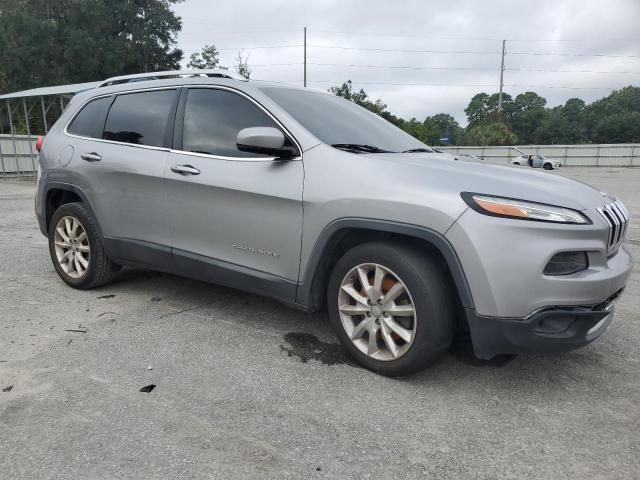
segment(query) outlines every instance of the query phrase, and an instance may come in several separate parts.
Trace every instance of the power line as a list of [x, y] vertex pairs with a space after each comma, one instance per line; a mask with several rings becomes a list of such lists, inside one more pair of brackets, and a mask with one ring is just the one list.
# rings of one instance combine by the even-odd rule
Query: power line
[[[228, 29], [226, 30], [222, 30], [223, 32], [234, 33], [243, 33], [242, 31], [239, 31], [229, 27], [229, 24], [219, 24], [207, 22], [188, 20], [181, 19], [183, 24], [196, 24], [215, 27], [220, 28], [220, 27]], [[244, 31], [244, 33], [264, 33], [281, 32], [298, 32], [302, 30], [302, 26], [301, 28], [279, 29], [253, 29]], [[215, 32], [212, 32], [217, 34], [219, 30]]]
[[427, 67], [410, 66], [398, 65], [371, 65], [349, 64], [318, 63], [307, 63], [310, 65], [320, 66], [343, 67], [368, 68], [398, 69], [421, 70], [488, 70], [492, 71], [496, 68], [478, 67], [443, 67], [439, 66]]
[[221, 35], [243, 35], [259, 33], [290, 33], [294, 32], [298, 33], [298, 31], [288, 30], [272, 30], [242, 31], [221, 31], [217, 30], [214, 32], [180, 32], [179, 35], [190, 36], [207, 36], [211, 37]]
[[640, 75], [640, 71], [606, 71], [584, 70], [558, 70], [536, 69], [508, 68], [505, 68], [506, 71], [536, 72], [551, 73], [580, 73], [603, 74], [623, 74]]
[[[301, 44], [297, 44], [295, 45], [273, 45], [251, 46], [224, 47], [217, 47], [216, 45], [216, 50], [220, 51], [235, 50], [246, 50], [269, 49], [276, 49], [299, 48], [304, 46]], [[182, 51], [195, 52], [200, 52], [200, 49], [186, 50], [186, 49]]]
[[[368, 51], [396, 52], [411, 53], [424, 53], [447, 54], [473, 54], [482, 55], [486, 54], [493, 55], [500, 55], [499, 51], [479, 51], [457, 50], [428, 50], [406, 49], [389, 49], [366, 47], [350, 47], [334, 45], [322, 45], [310, 44], [309, 47], [317, 48], [349, 50]], [[627, 58], [640, 58], [640, 55], [622, 55], [600, 54], [570, 53], [533, 52], [532, 52], [507, 52], [508, 55], [552, 56], [587, 57]]]
[[[308, 29], [310, 33], [318, 32], [319, 33], [330, 33], [348, 36], [366, 36], [385, 37], [408, 38], [416, 38], [470, 41], [502, 41], [502, 38], [492, 37], [469, 37], [447, 36], [411, 35], [396, 33], [381, 33], [351, 32], [331, 30], [324, 30]], [[529, 42], [533, 43], [540, 42], [550, 42], [554, 43], [577, 42], [640, 42], [640, 39], [624, 39], [618, 38], [596, 39], [553, 39], [549, 38], [545, 39], [541, 38], [521, 38], [517, 39], [506, 39], [510, 42]]]
[[499, 51], [473, 51], [453, 50], [449, 51], [443, 50], [424, 50], [402, 49], [389, 49], [365, 47], [349, 47], [333, 45], [322, 45], [308, 44], [308, 47], [330, 49], [352, 50], [367, 51], [397, 52], [414, 53], [425, 53], [448, 54], [482, 54], [499, 55]]
[[[324, 63], [308, 62], [306, 65], [326, 67], [366, 68], [393, 69], [420, 70], [468, 71], [494, 71], [496, 67], [479, 67], [437, 66], [424, 67], [403, 65], [378, 65], [356, 64]], [[640, 75], [640, 71], [612, 71], [590, 70], [560, 70], [538, 69], [512, 68], [505, 68], [505, 71], [536, 72], [537, 73], [580, 73], [603, 74], [617, 74]], [[305, 64], [302, 62], [290, 62], [288, 63], [256, 64], [251, 65], [255, 67], [271, 67], [294, 66], [299, 66]]]
[[309, 33], [330, 33], [348, 36], [365, 36], [386, 37], [409, 38], [439, 39], [448, 40], [489, 41], [494, 41], [499, 40], [494, 38], [464, 37], [438, 36], [415, 35], [399, 34], [368, 33], [358, 32], [350, 32], [327, 30], [322, 30], [308, 29]]
[[[355, 85], [377, 85], [400, 86], [423, 86], [446, 87], [494, 87], [494, 84], [466, 84], [444, 83], [404, 83], [382, 82], [365, 82], [351, 81]], [[565, 86], [535, 85], [504, 84], [505, 87], [528, 88], [551, 89], [593, 90], [612, 90], [619, 87], [587, 87]], [[340, 84], [344, 81], [326, 80], [310, 80], [310, 83], [321, 83]]]
[[537, 56], [556, 56], [579, 57], [595, 57], [618, 58], [640, 58], [640, 55], [622, 55], [600, 54], [571, 53], [558, 53], [536, 52], [508, 52], [507, 55], [514, 55]]
[[[455, 87], [492, 87], [494, 84], [465, 84], [443, 83], [403, 83], [381, 82], [367, 82], [351, 81], [355, 85], [380, 85], [403, 86], [431, 86], [444, 87], [448, 86]], [[309, 80], [309, 83], [328, 83], [337, 85], [345, 82], [342, 81], [319, 80]]]
[[[329, 33], [347, 36], [366, 36], [385, 37], [439, 39], [446, 40], [477, 41], [501, 41], [503, 38], [488, 37], [449, 36], [427, 35], [415, 35], [403, 33], [360, 32], [333, 30], [328, 30], [308, 28], [308, 33]], [[262, 29], [255, 29], [239, 31], [230, 28], [228, 24], [221, 24], [181, 18], [183, 25], [188, 24], [195, 24], [215, 27], [218, 29], [214, 32], [199, 32], [194, 34], [210, 35], [215, 34], [235, 35], [240, 34], [265, 33], [284, 33], [299, 32], [304, 28]], [[562, 43], [585, 42], [623, 42], [636, 43], [640, 42], [640, 38], [599, 38], [571, 39], [549, 38], [510, 38], [506, 40], [512, 42], [535, 43], [541, 42]], [[180, 34], [192, 34], [187, 32], [180, 32]]]

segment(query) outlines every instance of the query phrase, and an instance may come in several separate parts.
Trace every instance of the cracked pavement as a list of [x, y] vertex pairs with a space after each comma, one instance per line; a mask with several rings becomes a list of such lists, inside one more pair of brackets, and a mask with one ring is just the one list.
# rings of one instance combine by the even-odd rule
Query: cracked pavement
[[[573, 352], [554, 355], [524, 355], [507, 362], [477, 362], [463, 354], [449, 355], [427, 371], [402, 380], [381, 377], [356, 366], [336, 342], [323, 313], [308, 315], [259, 296], [168, 275], [138, 270], [124, 270], [112, 284], [90, 291], [76, 291], [60, 282], [49, 259], [46, 239], [38, 231], [33, 212], [33, 183], [0, 180], [0, 302], [0, 390], [0, 411], [0, 479], [73, 478], [439, 478], [637, 478], [640, 467], [640, 280], [639, 272], [640, 249], [640, 169], [576, 168], [560, 172], [619, 195], [633, 215], [626, 245], [637, 263], [609, 331], [594, 344]], [[157, 385], [150, 393], [139, 392], [142, 386]]]

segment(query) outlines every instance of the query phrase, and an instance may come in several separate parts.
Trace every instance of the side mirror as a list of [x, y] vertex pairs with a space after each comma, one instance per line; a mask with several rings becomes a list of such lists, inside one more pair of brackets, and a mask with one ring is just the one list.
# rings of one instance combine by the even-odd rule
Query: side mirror
[[238, 132], [236, 143], [238, 150], [242, 151], [267, 155], [285, 159], [292, 158], [298, 154], [297, 150], [290, 146], [285, 146], [285, 135], [279, 130], [272, 127], [251, 127], [243, 129]]

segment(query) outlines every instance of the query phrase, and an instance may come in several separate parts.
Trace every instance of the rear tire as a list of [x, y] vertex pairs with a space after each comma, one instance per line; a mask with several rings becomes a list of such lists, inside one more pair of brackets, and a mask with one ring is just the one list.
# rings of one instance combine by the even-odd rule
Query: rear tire
[[118, 268], [109, 258], [105, 252], [102, 239], [95, 222], [88, 210], [82, 203], [69, 203], [61, 206], [54, 213], [49, 226], [49, 251], [54, 266], [61, 279], [71, 287], [79, 289], [90, 289], [104, 284], [110, 281], [114, 273]]
[[[357, 246], [345, 253], [335, 265], [329, 279], [327, 293], [329, 319], [340, 341], [353, 357], [366, 368], [386, 376], [399, 377], [420, 371], [440, 358], [449, 348], [454, 337], [455, 323], [453, 288], [443, 269], [434, 259], [417, 249], [398, 243], [371, 242]], [[381, 286], [376, 290], [376, 284]]]

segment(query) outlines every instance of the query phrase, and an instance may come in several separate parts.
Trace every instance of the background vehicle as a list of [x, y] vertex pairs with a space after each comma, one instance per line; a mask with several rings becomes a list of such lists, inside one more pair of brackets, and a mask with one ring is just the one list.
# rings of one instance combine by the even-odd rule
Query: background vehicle
[[545, 170], [552, 170], [561, 167], [561, 162], [557, 160], [546, 157], [539, 154], [531, 155], [524, 154], [515, 158], [510, 162], [514, 165], [527, 166], [534, 168], [542, 168]]
[[476, 160], [480, 161], [484, 160], [483, 158], [473, 154], [460, 153], [462, 154], [456, 154], [456, 158], [463, 160]]
[[263, 82], [240, 81], [212, 71], [208, 78], [178, 78], [183, 72], [165, 72], [172, 78], [144, 81], [139, 75], [77, 95], [42, 143], [35, 209], [42, 233], [48, 236], [51, 258], [60, 277], [73, 288], [91, 288], [108, 282], [119, 265], [141, 266], [231, 286], [272, 297], [306, 311], [328, 309], [330, 320], [345, 348], [365, 367], [392, 377], [416, 372], [438, 359], [450, 346], [457, 330], [469, 329], [476, 354], [483, 358], [524, 351], [559, 351], [585, 345], [603, 334], [613, 317], [613, 301], [620, 295], [631, 269], [631, 256], [621, 247], [630, 218], [621, 202], [587, 186], [562, 177], [475, 162], [455, 162], [450, 155], [434, 153], [429, 147], [364, 108], [325, 92]]

